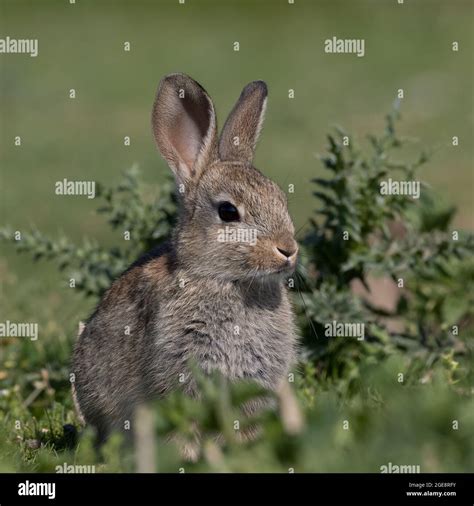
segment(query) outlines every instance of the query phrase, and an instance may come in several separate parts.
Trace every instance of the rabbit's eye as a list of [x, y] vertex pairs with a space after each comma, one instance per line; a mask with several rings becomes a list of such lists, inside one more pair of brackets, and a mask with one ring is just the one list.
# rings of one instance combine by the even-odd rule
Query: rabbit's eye
[[218, 209], [219, 217], [225, 222], [239, 221], [240, 219], [239, 213], [237, 209], [234, 205], [229, 202], [224, 202], [219, 205]]

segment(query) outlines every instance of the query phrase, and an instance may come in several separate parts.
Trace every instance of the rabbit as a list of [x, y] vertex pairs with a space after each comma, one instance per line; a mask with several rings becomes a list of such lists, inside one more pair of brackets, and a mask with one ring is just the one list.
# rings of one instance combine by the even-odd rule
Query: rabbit
[[[180, 388], [189, 396], [199, 396], [190, 361], [207, 375], [217, 370], [232, 382], [241, 379], [251, 380], [271, 391], [277, 390], [296, 361], [298, 342], [295, 321], [284, 280], [294, 271], [297, 260], [298, 249], [285, 195], [280, 188], [251, 164], [263, 121], [267, 97], [267, 85], [262, 81], [253, 81], [245, 87], [227, 119], [219, 138], [213, 102], [202, 86], [185, 74], [169, 74], [160, 81], [152, 112], [152, 129], [159, 151], [173, 172], [178, 189], [179, 213], [176, 226], [169, 241], [132, 264], [108, 289], [78, 336], [73, 353], [74, 395], [85, 422], [96, 428], [100, 440], [105, 440], [112, 431], [123, 429], [126, 422], [131, 420], [136, 406]], [[256, 241], [244, 240], [254, 233]]]

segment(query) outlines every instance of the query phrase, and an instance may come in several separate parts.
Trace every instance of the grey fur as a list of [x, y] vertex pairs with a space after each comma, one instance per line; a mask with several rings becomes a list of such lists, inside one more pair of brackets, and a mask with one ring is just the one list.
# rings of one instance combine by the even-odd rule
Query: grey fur
[[[190, 359], [206, 373], [217, 370], [233, 381], [242, 378], [254, 380], [268, 389], [277, 390], [295, 361], [297, 340], [292, 312], [284, 284], [285, 277], [294, 269], [297, 253], [293, 224], [288, 214], [285, 194], [250, 164], [263, 118], [267, 89], [261, 81], [248, 84], [228, 119], [219, 144], [214, 109], [211, 100], [199, 84], [183, 74], [173, 74], [163, 79], [159, 87], [152, 114], [153, 131], [161, 153], [168, 162], [185, 193], [181, 195], [181, 213], [172, 238], [167, 244], [136, 262], [112, 284], [87, 322], [75, 346], [73, 361], [76, 398], [86, 422], [96, 427], [101, 438], [132, 419], [134, 407], [138, 404], [181, 387], [190, 395], [199, 395], [189, 367]], [[225, 226], [257, 230], [258, 238], [256, 245], [241, 242], [218, 242], [218, 232]], [[231, 201], [242, 213], [242, 222], [222, 223], [216, 207], [222, 199]], [[241, 142], [237, 150], [229, 144], [236, 135]], [[184, 105], [176, 97], [180, 89], [185, 91]], [[277, 247], [292, 254], [288, 259], [278, 252]]]

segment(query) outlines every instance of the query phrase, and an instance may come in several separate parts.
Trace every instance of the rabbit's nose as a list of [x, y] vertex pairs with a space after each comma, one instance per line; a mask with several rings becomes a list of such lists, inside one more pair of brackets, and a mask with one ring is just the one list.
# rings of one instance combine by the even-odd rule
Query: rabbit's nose
[[298, 249], [296, 243], [290, 245], [286, 245], [282, 247], [278, 246], [276, 246], [276, 250], [282, 255], [285, 257], [285, 260], [290, 258], [294, 256], [297, 253]]
[[277, 246], [277, 250], [283, 255], [287, 257], [293, 256], [292, 255], [293, 253], [282, 249], [278, 247]]

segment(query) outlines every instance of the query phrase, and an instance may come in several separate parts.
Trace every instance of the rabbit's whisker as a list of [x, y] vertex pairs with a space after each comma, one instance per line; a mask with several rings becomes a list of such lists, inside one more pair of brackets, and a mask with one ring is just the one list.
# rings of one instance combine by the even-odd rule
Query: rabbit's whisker
[[299, 288], [297, 288], [297, 290], [299, 294], [303, 304], [304, 313], [312, 331], [316, 337], [318, 340], [319, 338], [319, 337], [312, 321], [308, 314], [307, 306], [304, 298]]

